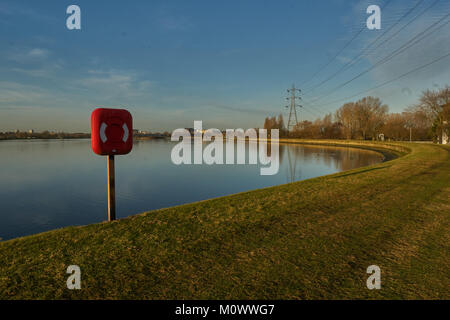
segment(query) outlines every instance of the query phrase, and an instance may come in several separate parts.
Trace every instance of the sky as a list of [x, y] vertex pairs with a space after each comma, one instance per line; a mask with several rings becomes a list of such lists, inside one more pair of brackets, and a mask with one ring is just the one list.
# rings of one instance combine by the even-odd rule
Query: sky
[[[294, 83], [301, 89], [304, 107], [299, 109], [299, 118], [310, 120], [334, 111], [347, 101], [354, 101], [366, 95], [378, 96], [389, 108], [390, 112], [398, 112], [415, 103], [424, 89], [436, 89], [450, 83], [450, 56], [377, 89], [354, 96], [358, 93], [377, 86], [450, 53], [450, 24], [443, 25], [449, 21], [450, 0], [368, 0], [356, 1], [342, 0], [314, 1], [304, 0], [156, 1], [44, 0], [40, 1], [0, 0], [0, 131], [19, 130], [90, 132], [90, 113], [97, 107], [127, 108], [133, 115], [134, 127], [141, 130], [164, 131], [193, 126], [193, 120], [202, 120], [204, 128], [241, 128], [262, 127], [265, 117], [283, 114], [287, 123], [286, 90]], [[444, 18], [438, 29], [385, 63], [377, 64], [412, 38]], [[67, 7], [74, 4], [81, 8], [81, 30], [70, 30], [66, 28]], [[368, 5], [379, 5], [381, 9], [381, 30], [369, 30], [366, 26]], [[317, 86], [363, 52], [362, 58], [349, 68], [321, 85]], [[371, 68], [368, 72], [338, 89], [344, 83]], [[378, 38], [369, 50], [363, 50]]]

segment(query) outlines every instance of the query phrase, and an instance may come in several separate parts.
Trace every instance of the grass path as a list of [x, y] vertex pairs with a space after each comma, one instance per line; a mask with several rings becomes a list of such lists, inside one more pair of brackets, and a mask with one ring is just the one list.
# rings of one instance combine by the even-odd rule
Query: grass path
[[[360, 145], [404, 151], [408, 147], [409, 153], [394, 160], [367, 167], [303, 181], [150, 212], [114, 222], [78, 227], [71, 227], [0, 243], [0, 298], [97, 299], [317, 299], [374, 299], [449, 299], [450, 233], [450, 147], [427, 144], [380, 144], [351, 142]], [[66, 288], [66, 267], [73, 264], [80, 265], [82, 274], [82, 289], [74, 292]], [[366, 289], [366, 268], [373, 264], [380, 266], [382, 273], [382, 290]], [[337, 144], [335, 140], [320, 143]]]

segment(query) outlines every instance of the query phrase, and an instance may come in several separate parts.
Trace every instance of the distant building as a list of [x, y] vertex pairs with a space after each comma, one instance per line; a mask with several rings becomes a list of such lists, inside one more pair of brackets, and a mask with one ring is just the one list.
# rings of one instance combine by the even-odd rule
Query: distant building
[[28, 132], [29, 134], [33, 134], [34, 132], [33, 128], [32, 130], [31, 128]]
[[186, 128], [184, 129], [188, 130], [191, 135], [198, 133], [204, 134], [206, 130], [202, 129], [203, 130], [191, 128]]

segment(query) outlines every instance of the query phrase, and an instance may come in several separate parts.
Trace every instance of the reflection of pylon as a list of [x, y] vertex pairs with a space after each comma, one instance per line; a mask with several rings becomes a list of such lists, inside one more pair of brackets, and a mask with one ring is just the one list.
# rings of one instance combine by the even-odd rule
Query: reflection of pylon
[[295, 182], [296, 180], [296, 167], [297, 159], [295, 154], [294, 156], [294, 160], [295, 160], [292, 165], [292, 162], [290, 152], [290, 148], [291, 147], [287, 146], [288, 159], [289, 165], [289, 173], [288, 182]]
[[297, 125], [298, 121], [297, 116], [296, 107], [301, 107], [303, 106], [296, 104], [296, 99], [301, 99], [301, 97], [300, 96], [296, 96], [296, 92], [301, 93], [301, 89], [296, 89], [294, 84], [293, 84], [291, 89], [287, 89], [287, 92], [291, 94], [291, 96], [287, 98], [286, 99], [286, 100], [290, 100], [290, 106], [286, 106], [286, 108], [290, 108], [289, 115], [289, 117], [287, 127], [288, 131], [289, 131]]

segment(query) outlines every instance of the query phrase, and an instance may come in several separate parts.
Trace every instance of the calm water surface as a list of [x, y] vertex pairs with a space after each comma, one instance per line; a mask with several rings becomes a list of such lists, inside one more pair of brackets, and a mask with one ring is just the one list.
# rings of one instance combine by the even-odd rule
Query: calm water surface
[[[117, 217], [119, 218], [153, 209], [171, 206], [310, 178], [381, 162], [383, 157], [377, 152], [348, 148], [290, 145], [280, 145], [280, 169], [277, 175], [261, 177], [259, 165], [173, 165], [170, 159], [171, 150], [175, 143], [161, 140], [137, 141], [130, 155], [116, 157], [116, 187]], [[0, 141], [0, 236], [3, 240], [36, 233], [71, 225], [82, 225], [104, 221], [107, 217], [106, 158], [92, 154], [89, 140], [18, 140], [14, 141]]]

